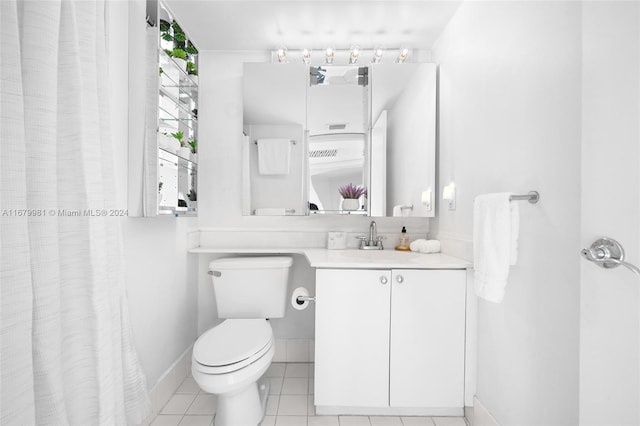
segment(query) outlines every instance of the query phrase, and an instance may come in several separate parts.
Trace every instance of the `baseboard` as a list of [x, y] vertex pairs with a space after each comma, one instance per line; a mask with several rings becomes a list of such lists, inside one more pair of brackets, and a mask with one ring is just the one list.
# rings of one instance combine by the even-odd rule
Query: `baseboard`
[[166, 371], [157, 382], [149, 391], [149, 395], [151, 403], [151, 413], [142, 424], [149, 424], [161, 410], [182, 383], [186, 377], [191, 375], [192, 351], [193, 345], [183, 352], [178, 358]]
[[447, 417], [460, 417], [464, 415], [464, 409], [461, 407], [449, 407], [445, 408], [435, 407], [417, 407], [413, 408], [409, 407], [356, 407], [334, 406], [315, 406], [316, 415], [347, 415], [370, 416], [424, 416]]
[[467, 417], [470, 421], [471, 426], [500, 426], [496, 420], [482, 403], [475, 396], [474, 400], [474, 404], [471, 418]]

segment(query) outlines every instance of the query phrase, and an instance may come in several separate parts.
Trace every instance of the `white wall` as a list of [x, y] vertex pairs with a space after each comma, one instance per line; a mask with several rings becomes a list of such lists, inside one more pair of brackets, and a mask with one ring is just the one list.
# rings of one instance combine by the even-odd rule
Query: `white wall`
[[[197, 257], [187, 254], [187, 228], [197, 226], [197, 219], [191, 218], [160, 217], [156, 218], [122, 218], [123, 246], [125, 261], [128, 298], [135, 344], [149, 388], [153, 387], [161, 376], [196, 339], [196, 299], [197, 283], [195, 276]], [[135, 31], [129, 31], [127, 25], [130, 7], [138, 25], [144, 30], [144, 2], [109, 2], [109, 53], [112, 135], [115, 151], [116, 188], [121, 209], [127, 209], [128, 83], [128, 53], [126, 47], [132, 37], [137, 37]]]
[[[583, 2], [583, 60], [582, 102], [583, 112], [582, 180], [582, 246], [587, 247], [599, 237], [608, 236], [617, 240], [625, 247], [629, 262], [640, 264], [640, 175], [638, 166], [640, 158], [639, 129], [640, 103], [640, 5], [636, 2]], [[604, 270], [583, 260], [581, 264], [580, 417], [580, 425], [640, 425], [640, 322], [639, 278], [623, 268]]]
[[580, 196], [581, 7], [579, 2], [481, 2], [464, 2], [433, 49], [434, 61], [440, 64], [440, 139], [439, 188], [454, 180], [457, 190], [457, 210], [450, 211], [440, 203], [436, 224], [439, 236], [471, 242], [473, 198], [482, 193], [510, 191], [522, 193], [538, 189], [542, 200], [536, 205], [521, 203], [521, 222], [518, 266], [512, 267], [504, 301], [499, 305], [480, 300], [478, 308], [478, 353], [477, 396], [501, 425], [568, 425], [578, 423], [579, 302]]

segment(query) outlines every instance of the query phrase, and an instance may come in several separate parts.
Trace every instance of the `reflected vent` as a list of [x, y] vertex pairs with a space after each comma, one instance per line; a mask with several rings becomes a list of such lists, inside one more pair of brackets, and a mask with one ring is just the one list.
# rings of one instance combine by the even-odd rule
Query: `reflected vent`
[[309, 152], [309, 157], [312, 158], [329, 158], [336, 157], [337, 155], [338, 150], [336, 149], [326, 149], [322, 150], [314, 150]]

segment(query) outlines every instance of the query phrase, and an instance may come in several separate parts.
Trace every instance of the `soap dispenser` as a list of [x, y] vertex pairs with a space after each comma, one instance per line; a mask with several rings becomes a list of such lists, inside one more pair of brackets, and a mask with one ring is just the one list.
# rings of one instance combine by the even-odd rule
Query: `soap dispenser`
[[403, 225], [401, 232], [400, 240], [399, 245], [395, 247], [395, 250], [402, 251], [410, 251], [410, 248], [409, 237], [406, 231], [406, 229]]

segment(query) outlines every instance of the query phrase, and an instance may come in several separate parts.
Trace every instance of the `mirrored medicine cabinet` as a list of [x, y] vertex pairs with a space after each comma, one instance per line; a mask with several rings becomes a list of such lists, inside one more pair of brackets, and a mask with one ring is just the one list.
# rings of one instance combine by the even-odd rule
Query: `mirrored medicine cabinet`
[[341, 215], [434, 217], [436, 134], [436, 65], [431, 63], [373, 64], [366, 66], [310, 65], [289, 63], [244, 63], [243, 73], [243, 215]]

